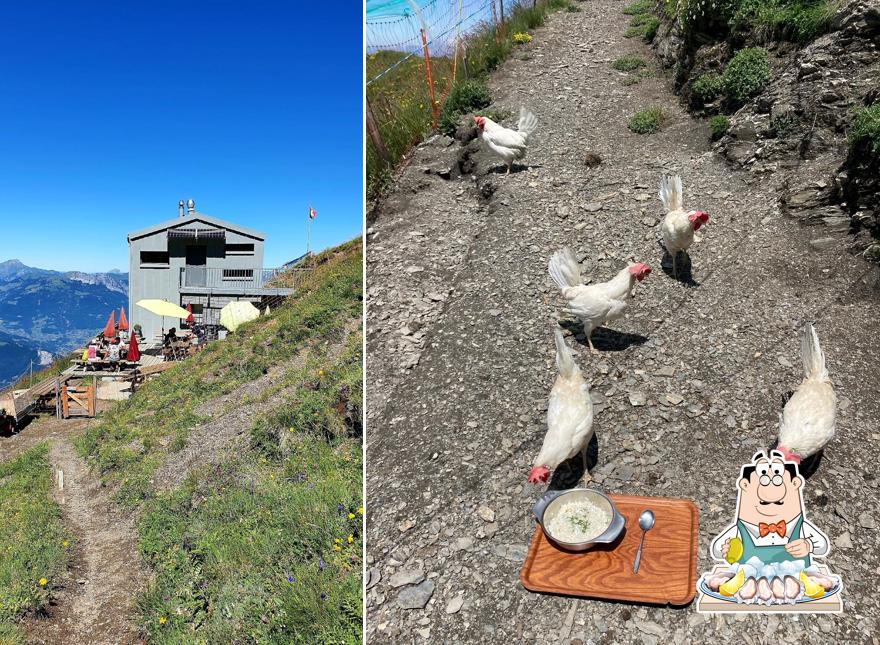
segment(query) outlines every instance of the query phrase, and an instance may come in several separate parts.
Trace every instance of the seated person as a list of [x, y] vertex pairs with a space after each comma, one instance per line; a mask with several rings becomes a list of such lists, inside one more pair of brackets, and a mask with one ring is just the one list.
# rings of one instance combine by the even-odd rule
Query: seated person
[[176, 334], [176, 329], [172, 327], [167, 333], [164, 337], [163, 344], [169, 346], [174, 342], [178, 340]]
[[113, 368], [119, 370], [120, 352], [121, 345], [118, 338], [114, 338], [111, 342], [108, 348], [107, 357]]

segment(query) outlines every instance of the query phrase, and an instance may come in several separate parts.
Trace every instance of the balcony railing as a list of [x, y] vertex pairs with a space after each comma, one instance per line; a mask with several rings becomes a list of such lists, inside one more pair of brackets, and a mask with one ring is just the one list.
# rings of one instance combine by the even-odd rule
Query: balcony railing
[[272, 288], [271, 281], [284, 271], [279, 268], [268, 269], [264, 268], [221, 268], [198, 266], [187, 266], [180, 269], [179, 287], [211, 288], [216, 289], [228, 288], [235, 289], [251, 289]]

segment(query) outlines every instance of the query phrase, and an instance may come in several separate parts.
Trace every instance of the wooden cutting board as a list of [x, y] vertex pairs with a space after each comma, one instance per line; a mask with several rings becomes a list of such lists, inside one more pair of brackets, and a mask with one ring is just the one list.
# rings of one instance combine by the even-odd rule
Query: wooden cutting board
[[[609, 495], [626, 522], [624, 531], [615, 543], [595, 546], [586, 552], [571, 552], [560, 549], [547, 539], [539, 524], [536, 529], [520, 575], [523, 586], [532, 591], [650, 604], [688, 605], [696, 594], [698, 527], [698, 510], [691, 501], [683, 499]], [[639, 572], [634, 575], [632, 568], [642, 532], [638, 525], [638, 517], [642, 511], [649, 508], [655, 513], [655, 526], [646, 534]]]

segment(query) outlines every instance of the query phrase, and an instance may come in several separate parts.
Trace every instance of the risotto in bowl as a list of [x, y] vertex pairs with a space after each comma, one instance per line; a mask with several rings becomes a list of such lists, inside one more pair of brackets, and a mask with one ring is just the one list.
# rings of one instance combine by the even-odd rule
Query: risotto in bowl
[[624, 526], [624, 520], [608, 497], [597, 490], [584, 488], [561, 491], [550, 491], [535, 504], [534, 513], [545, 534], [552, 542], [565, 549], [575, 551], [583, 551], [596, 544], [613, 542], [620, 534]]

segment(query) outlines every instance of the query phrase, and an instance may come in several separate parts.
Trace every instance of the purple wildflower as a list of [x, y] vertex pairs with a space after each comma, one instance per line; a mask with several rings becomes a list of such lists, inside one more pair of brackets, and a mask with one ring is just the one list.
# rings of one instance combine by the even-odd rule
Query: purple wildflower
[[324, 593], [322, 592], [320, 597], [322, 601], [326, 600], [326, 593]]
[[322, 558], [319, 558], [319, 570], [322, 571], [323, 571], [325, 564]]

